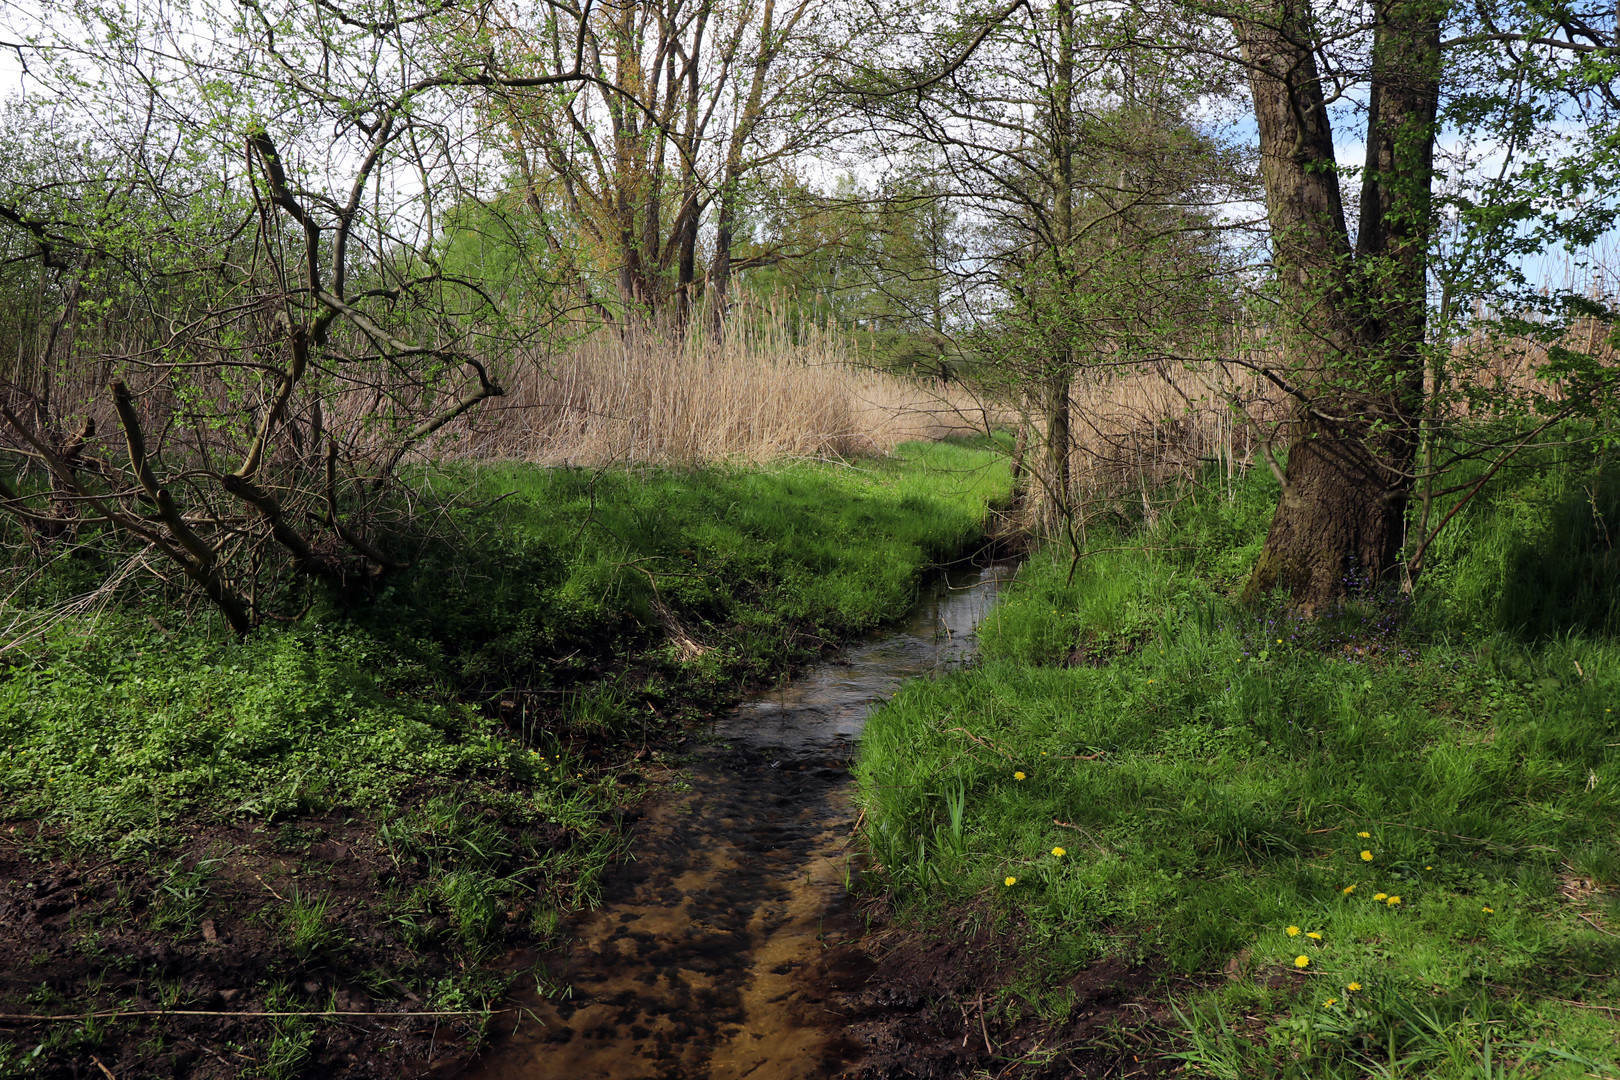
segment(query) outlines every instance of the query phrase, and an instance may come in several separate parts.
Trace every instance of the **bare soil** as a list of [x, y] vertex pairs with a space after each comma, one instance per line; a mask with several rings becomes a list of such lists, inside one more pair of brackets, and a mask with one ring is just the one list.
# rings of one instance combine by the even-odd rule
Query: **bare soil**
[[[427, 876], [421, 867], [395, 863], [377, 839], [376, 822], [327, 814], [283, 826], [254, 824], [202, 826], [143, 869], [128, 861], [60, 858], [51, 839], [25, 822], [0, 835], [0, 1038], [14, 1053], [0, 1073], [57, 1078], [218, 1078], [257, 1075], [401, 1078], [434, 1073], [465, 1058], [481, 1035], [481, 1015], [413, 1015], [478, 1009], [471, 996], [500, 993], [500, 977], [470, 972], [443, 943], [450, 931], [442, 919], [410, 926], [393, 917], [390, 899], [405, 896]], [[316, 949], [294, 949], [288, 933], [288, 909], [297, 897], [325, 897], [329, 935]], [[308, 1019], [254, 1014], [307, 1010], [342, 1014]], [[556, 828], [541, 844], [567, 846], [571, 836]], [[516, 929], [527, 912], [506, 913]]]
[[1016, 930], [967, 929], [977, 913], [959, 912], [934, 927], [873, 935], [861, 964], [849, 967], [837, 986], [847, 1015], [846, 1033], [863, 1051], [843, 1074], [851, 1080], [953, 1080], [971, 1076], [1016, 1077], [1022, 1080], [1160, 1076], [1174, 1069], [1166, 1027], [1171, 1018], [1163, 984], [1150, 968], [1107, 959], [1076, 974], [1066, 982], [1075, 1003], [1066, 1024], [1054, 1027], [1017, 1005], [1005, 1009], [1006, 992], [1015, 985], [1027, 960]]

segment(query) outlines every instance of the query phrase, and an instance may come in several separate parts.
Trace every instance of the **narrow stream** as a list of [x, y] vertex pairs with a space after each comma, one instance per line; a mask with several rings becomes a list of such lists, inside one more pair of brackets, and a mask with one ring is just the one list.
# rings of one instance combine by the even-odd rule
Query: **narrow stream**
[[873, 637], [721, 718], [685, 769], [691, 788], [662, 798], [635, 830], [632, 861], [609, 872], [602, 904], [567, 923], [568, 950], [546, 958], [568, 993], [521, 1003], [534, 1014], [490, 1048], [469, 1074], [493, 1080], [730, 1080], [788, 1080], [834, 1076], [858, 1054], [838, 1008], [838, 986], [849, 983], [860, 926], [845, 903], [854, 816], [847, 768], [869, 708], [891, 695], [903, 680], [961, 663], [974, 653], [973, 630], [993, 604], [1000, 583], [1014, 572], [1008, 563], [952, 574], [921, 599], [901, 625]]

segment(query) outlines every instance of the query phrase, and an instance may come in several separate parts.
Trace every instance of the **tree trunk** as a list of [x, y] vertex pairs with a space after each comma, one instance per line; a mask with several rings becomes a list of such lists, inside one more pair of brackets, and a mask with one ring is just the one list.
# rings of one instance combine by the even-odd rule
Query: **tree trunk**
[[[1073, 204], [1075, 140], [1073, 78], [1075, 50], [1074, 8], [1072, 0], [1058, 0], [1055, 9], [1058, 39], [1053, 97], [1052, 138], [1053, 242], [1057, 289], [1068, 291], [1078, 287], [1074, 277], [1074, 208]], [[1044, 389], [1046, 432], [1045, 503], [1041, 521], [1049, 535], [1055, 536], [1071, 510], [1071, 390], [1075, 361], [1072, 343], [1065, 343], [1055, 351]]]
[[746, 99], [741, 114], [735, 122], [728, 142], [726, 162], [718, 202], [716, 245], [708, 281], [712, 333], [717, 340], [721, 336], [728, 311], [729, 290], [733, 267], [732, 253], [741, 195], [741, 182], [744, 169], [743, 152], [762, 113], [765, 78], [778, 46], [775, 30], [775, 0], [765, 0], [760, 16], [758, 48], [751, 64], [752, 71]]
[[1281, 588], [1302, 611], [1319, 611], [1387, 579], [1400, 563], [1421, 398], [1429, 196], [1439, 72], [1438, 41], [1443, 5], [1432, 0], [1378, 0], [1369, 105], [1368, 162], [1363, 178], [1362, 217], [1354, 252], [1349, 243], [1330, 126], [1313, 50], [1314, 30], [1307, 0], [1283, 0], [1261, 20], [1235, 23], [1249, 72], [1259, 134], [1285, 366], [1295, 389], [1284, 488], [1260, 559], [1244, 594], [1251, 600]]
[[1070, 393], [1072, 376], [1066, 364], [1058, 373], [1049, 378], [1044, 389], [1044, 415], [1046, 429], [1045, 462], [1042, 493], [1044, 497], [1042, 523], [1049, 537], [1057, 535], [1069, 510], [1072, 491], [1070, 457], [1072, 445]]
[[1286, 467], [1287, 486], [1276, 509], [1264, 548], [1246, 589], [1245, 598], [1256, 599], [1275, 589], [1284, 589], [1295, 606], [1308, 613], [1329, 609], [1343, 597], [1375, 585], [1399, 564], [1405, 533], [1406, 486], [1389, 484], [1391, 459], [1370, 446], [1366, 424], [1338, 425], [1339, 431], [1318, 422], [1298, 423]]

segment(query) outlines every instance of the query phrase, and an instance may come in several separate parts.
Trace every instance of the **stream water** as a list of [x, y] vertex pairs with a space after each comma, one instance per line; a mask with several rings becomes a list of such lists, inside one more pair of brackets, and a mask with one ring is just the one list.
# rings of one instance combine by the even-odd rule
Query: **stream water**
[[635, 830], [632, 861], [609, 872], [601, 905], [565, 924], [567, 950], [544, 958], [566, 992], [523, 1002], [525, 1019], [507, 1038], [498, 1038], [470, 1074], [492, 1080], [791, 1080], [836, 1076], [860, 1051], [848, 1037], [838, 998], [861, 960], [852, 945], [861, 928], [846, 904], [854, 816], [847, 768], [870, 706], [889, 697], [903, 680], [963, 663], [975, 652], [973, 632], [1014, 567], [994, 564], [946, 577], [922, 598], [902, 622], [722, 717], [683, 769], [690, 787], [661, 798]]

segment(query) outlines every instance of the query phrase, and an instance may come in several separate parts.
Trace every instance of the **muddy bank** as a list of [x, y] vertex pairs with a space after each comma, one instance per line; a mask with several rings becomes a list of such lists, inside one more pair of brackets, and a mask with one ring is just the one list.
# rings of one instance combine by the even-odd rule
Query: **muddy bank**
[[846, 974], [830, 986], [849, 1017], [843, 1036], [858, 1052], [837, 1075], [854, 1080], [948, 1080], [985, 1075], [1030, 1080], [1157, 1076], [1176, 1071], [1166, 1030], [1173, 1017], [1154, 971], [1107, 960], [1071, 977], [1063, 987], [1073, 1001], [1067, 1020], [1057, 1025], [1044, 1020], [1007, 989], [1015, 987], [1023, 974], [1019, 928], [973, 929], [978, 912], [962, 911], [925, 930], [913, 928], [875, 935], [865, 943], [858, 979]]

